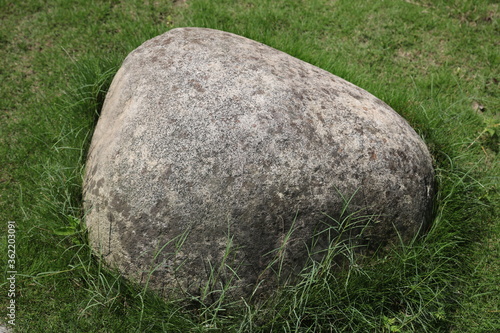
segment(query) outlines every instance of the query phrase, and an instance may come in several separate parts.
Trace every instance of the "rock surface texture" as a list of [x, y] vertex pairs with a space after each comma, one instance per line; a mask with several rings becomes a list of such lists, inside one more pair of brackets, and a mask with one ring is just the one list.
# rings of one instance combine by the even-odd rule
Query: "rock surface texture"
[[[146, 283], [167, 295], [183, 292], [201, 296], [208, 290], [231, 285], [234, 297], [248, 296], [255, 284], [260, 282], [260, 290], [266, 292], [275, 287], [272, 259], [280, 258], [282, 276], [292, 273], [305, 262], [312, 239], [328, 226], [337, 227], [345, 201], [350, 200], [347, 211], [352, 213], [359, 225], [369, 224], [363, 233], [356, 228], [349, 234], [357, 243], [373, 249], [398, 240], [398, 233], [405, 239], [411, 238], [430, 224], [434, 187], [434, 178], [431, 157], [424, 143], [406, 121], [382, 101], [351, 83], [273, 48], [231, 33], [201, 28], [178, 28], [150, 40], [129, 54], [113, 80], [92, 140], [86, 168], [84, 198], [90, 243], [110, 265], [115, 267], [131, 280]], [[314, 252], [328, 240], [319, 236]]]

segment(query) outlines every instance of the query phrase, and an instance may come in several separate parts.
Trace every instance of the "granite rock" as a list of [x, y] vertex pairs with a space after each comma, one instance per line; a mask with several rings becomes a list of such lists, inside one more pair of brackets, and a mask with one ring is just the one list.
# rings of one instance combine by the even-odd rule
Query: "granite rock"
[[[423, 141], [404, 119], [383, 102], [366, 91], [330, 73], [263, 44], [226, 32], [201, 28], [178, 28], [150, 40], [129, 54], [114, 78], [93, 136], [88, 158], [84, 183], [84, 201], [90, 244], [110, 264], [131, 280], [146, 283], [168, 297], [181, 294], [205, 295], [207, 290], [230, 284], [233, 297], [248, 296], [259, 282], [259, 292], [266, 293], [276, 287], [274, 258], [280, 257], [281, 277], [293, 276], [308, 257], [308, 249], [317, 252], [328, 244], [325, 229], [334, 228], [349, 214], [356, 223], [348, 235], [358, 245], [374, 250], [392, 243], [410, 239], [429, 225], [432, 216], [434, 177], [431, 157]], [[312, 239], [318, 240], [312, 248]]]

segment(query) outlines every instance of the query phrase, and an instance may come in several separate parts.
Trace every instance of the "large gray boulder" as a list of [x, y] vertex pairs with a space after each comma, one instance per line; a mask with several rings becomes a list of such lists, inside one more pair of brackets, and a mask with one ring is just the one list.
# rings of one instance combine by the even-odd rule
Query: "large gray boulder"
[[278, 272], [282, 278], [292, 276], [304, 263], [310, 252], [318, 253], [341, 222], [350, 213], [355, 226], [346, 233], [358, 245], [373, 249], [413, 237], [430, 223], [434, 182], [431, 157], [424, 143], [404, 119], [383, 102], [364, 90], [332, 74], [270, 47], [231, 33], [199, 28], [178, 28], [150, 40], [129, 54], [113, 80], [91, 143], [84, 184], [84, 200], [90, 244], [110, 264], [131, 280], [144, 283], [164, 293], [202, 295], [229, 285], [235, 297], [248, 296], [256, 283], [264, 293], [274, 288]]

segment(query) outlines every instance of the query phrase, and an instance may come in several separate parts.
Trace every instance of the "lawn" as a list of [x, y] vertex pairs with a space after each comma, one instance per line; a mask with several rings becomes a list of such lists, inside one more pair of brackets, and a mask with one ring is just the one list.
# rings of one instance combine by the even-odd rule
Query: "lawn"
[[[186, 0], [168, 1], [136, 0], [41, 0], [15, 1], [0, 0], [0, 210], [1, 238], [0, 321], [21, 332], [500, 332], [500, 157], [500, 50], [499, 3], [494, 0], [384, 0]], [[219, 302], [186, 307], [184, 302], [162, 300], [152, 293], [122, 280], [115, 272], [108, 270], [87, 246], [81, 195], [85, 160], [92, 133], [109, 84], [126, 55], [143, 42], [170, 29], [185, 26], [207, 27], [236, 33], [274, 47], [350, 81], [383, 100], [409, 121], [427, 144], [434, 159], [439, 189], [433, 227], [423, 239], [399, 247], [382, 257], [364, 259], [341, 273], [326, 272], [314, 266], [305, 267], [299, 283], [282, 288], [268, 302]], [[15, 299], [15, 326], [9, 325], [8, 307]], [[9, 258], [9, 244], [15, 229], [15, 258]], [[17, 271], [13, 283], [10, 271]]]

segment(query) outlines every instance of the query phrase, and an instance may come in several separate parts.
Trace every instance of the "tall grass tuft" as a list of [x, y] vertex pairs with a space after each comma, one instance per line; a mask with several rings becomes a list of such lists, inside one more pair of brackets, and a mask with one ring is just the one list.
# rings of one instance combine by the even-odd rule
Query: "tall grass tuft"
[[[248, 305], [246, 314], [239, 327], [238, 332], [266, 332], [273, 331], [296, 332], [365, 332], [369, 331], [386, 332], [432, 332], [445, 331], [449, 323], [449, 317], [457, 305], [453, 283], [457, 277], [452, 275], [452, 267], [458, 263], [446, 253], [456, 246], [456, 242], [448, 241], [439, 244], [416, 239], [410, 244], [402, 244], [381, 255], [365, 257], [351, 237], [344, 237], [358, 227], [359, 221], [354, 213], [348, 213], [347, 207], [339, 220], [331, 220], [332, 237], [329, 247], [323, 251], [321, 260], [315, 253], [311, 253], [311, 258], [300, 274], [298, 280], [279, 289], [273, 297], [255, 307]], [[366, 222], [371, 217], [364, 217]]]

